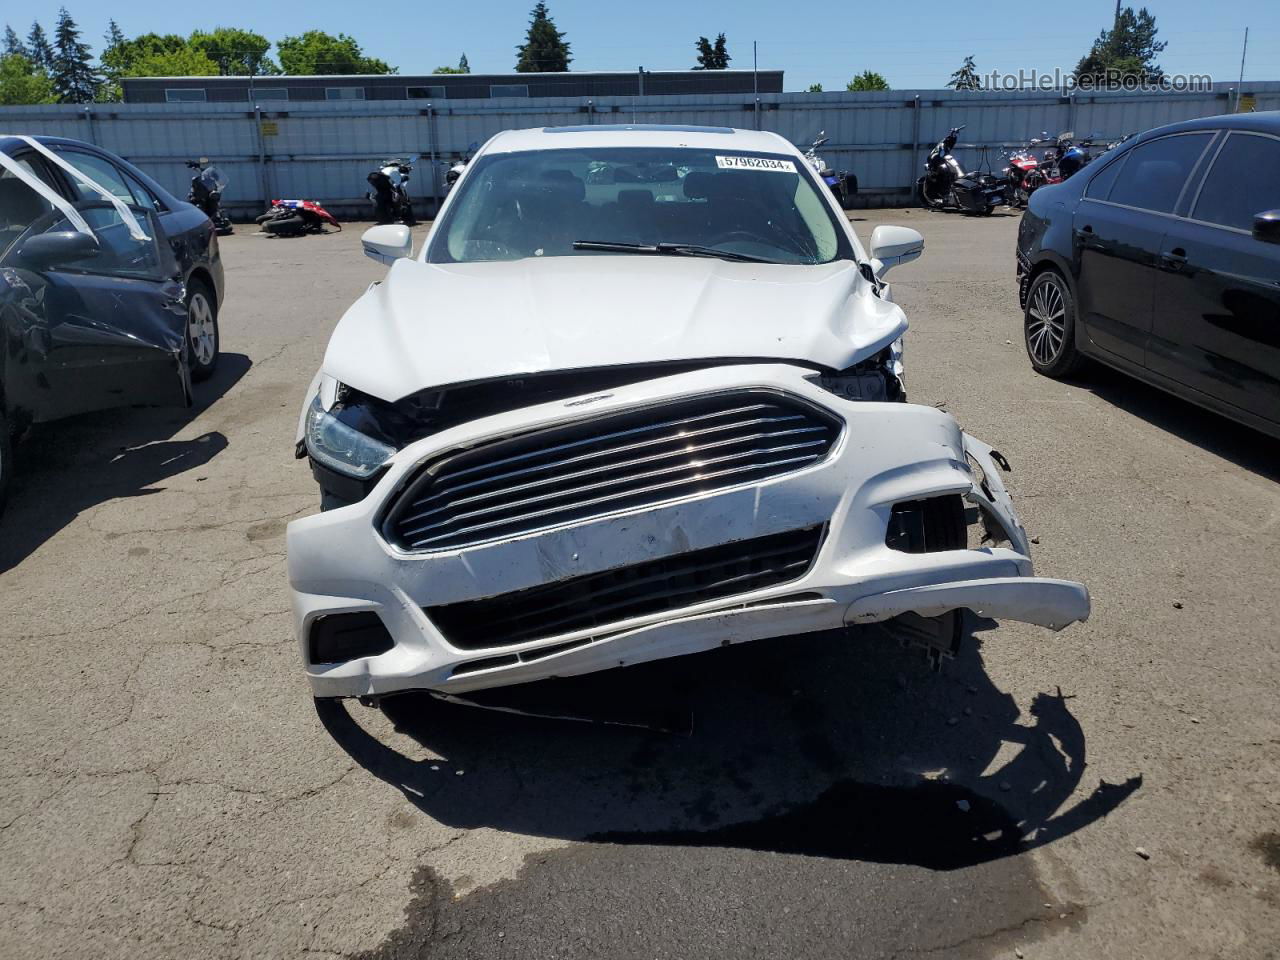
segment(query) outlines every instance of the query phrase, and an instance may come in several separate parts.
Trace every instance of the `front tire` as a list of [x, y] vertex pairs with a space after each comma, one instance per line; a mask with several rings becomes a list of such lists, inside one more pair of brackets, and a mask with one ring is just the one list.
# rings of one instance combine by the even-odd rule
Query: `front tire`
[[1075, 309], [1074, 300], [1065, 278], [1054, 269], [1048, 269], [1036, 276], [1028, 289], [1024, 314], [1024, 343], [1033, 368], [1039, 373], [1054, 378], [1066, 377], [1078, 371], [1084, 362], [1075, 345]]
[[216, 368], [219, 354], [219, 336], [216, 300], [208, 285], [201, 281], [192, 281], [187, 292], [187, 330], [188, 364], [192, 381], [201, 381], [210, 377]]

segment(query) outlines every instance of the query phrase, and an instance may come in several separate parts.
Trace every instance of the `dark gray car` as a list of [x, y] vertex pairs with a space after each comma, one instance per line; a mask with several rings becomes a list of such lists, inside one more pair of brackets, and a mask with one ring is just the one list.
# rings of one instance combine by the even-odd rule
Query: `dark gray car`
[[[11, 441], [30, 424], [111, 407], [131, 405], [189, 405], [192, 382], [212, 375], [219, 353], [217, 317], [223, 294], [223, 273], [214, 226], [200, 209], [175, 197], [133, 165], [92, 145], [68, 139], [41, 137], [34, 140], [127, 206], [140, 230], [127, 223], [119, 208], [21, 137], [0, 138], [7, 165], [0, 165], [0, 506], [12, 468]], [[81, 223], [68, 218], [67, 203]]]

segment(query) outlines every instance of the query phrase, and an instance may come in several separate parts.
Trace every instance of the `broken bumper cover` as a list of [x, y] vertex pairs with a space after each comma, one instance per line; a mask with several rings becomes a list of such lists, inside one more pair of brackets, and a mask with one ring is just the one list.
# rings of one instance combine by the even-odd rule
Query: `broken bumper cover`
[[[1022, 620], [1057, 630], [1089, 616], [1088, 590], [1078, 583], [1034, 577], [1026, 535], [1014, 514], [992, 448], [963, 433], [949, 414], [911, 404], [846, 402], [808, 381], [802, 368], [772, 364], [716, 368], [623, 387], [589, 404], [557, 402], [496, 415], [433, 435], [400, 451], [370, 494], [358, 503], [295, 521], [288, 528], [288, 564], [297, 634], [313, 693], [320, 697], [369, 696], [414, 689], [458, 692], [579, 674], [700, 651], [722, 645], [886, 620], [909, 611], [928, 617], [965, 607], [987, 617]], [[833, 413], [843, 422], [840, 434], [825, 460], [757, 483], [489, 543], [429, 552], [406, 551], [388, 542], [380, 528], [387, 507], [427, 460], [475, 441], [713, 392], [762, 389], [791, 395]], [[648, 564], [678, 563], [681, 556], [781, 537], [801, 530], [819, 530], [812, 555], [793, 578], [757, 589], [510, 643], [463, 643], [433, 611], [497, 597], [496, 608], [531, 591]], [[894, 505], [959, 494], [1002, 534], [1008, 545], [908, 554], [885, 545]], [[310, 638], [322, 617], [374, 612], [388, 636], [380, 652], [339, 662], [316, 662]]]

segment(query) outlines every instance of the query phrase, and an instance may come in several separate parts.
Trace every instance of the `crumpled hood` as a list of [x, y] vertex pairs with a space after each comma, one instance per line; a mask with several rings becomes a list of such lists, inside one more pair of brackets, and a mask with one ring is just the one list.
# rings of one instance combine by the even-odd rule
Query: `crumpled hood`
[[347, 311], [332, 336], [323, 365], [323, 372], [361, 391], [391, 401], [428, 388], [539, 372], [671, 361], [736, 358], [803, 361], [839, 370], [882, 348], [905, 332], [906, 320], [899, 307], [874, 295], [850, 261], [814, 266], [737, 263], [710, 258], [622, 255], [531, 258], [518, 261], [436, 265], [401, 259]]

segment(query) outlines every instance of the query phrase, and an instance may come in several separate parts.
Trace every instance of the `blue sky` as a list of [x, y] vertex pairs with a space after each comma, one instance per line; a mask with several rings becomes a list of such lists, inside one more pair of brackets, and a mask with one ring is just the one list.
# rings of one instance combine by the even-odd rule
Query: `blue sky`
[[[815, 82], [840, 90], [850, 76], [867, 68], [883, 73], [894, 88], [941, 87], [966, 54], [975, 55], [980, 72], [1071, 69], [1114, 14], [1114, 0], [1095, 0], [1015, 6], [1007, 3], [969, 4], [931, 0], [880, 4], [780, 3], [775, 0], [714, 1], [648, 0], [623, 4], [606, 0], [548, 0], [553, 17], [572, 43], [575, 70], [684, 69], [694, 65], [693, 43], [697, 36], [726, 33], [734, 67], [751, 68], [751, 40], [758, 40], [760, 68], [785, 69], [787, 90], [801, 90]], [[153, 0], [65, 0], [96, 52], [110, 15], [128, 35], [151, 31], [186, 33], [195, 28], [231, 25], [250, 28], [272, 39], [313, 28], [352, 34], [368, 53], [398, 66], [402, 73], [427, 72], [439, 64], [454, 64], [465, 50], [474, 72], [507, 72], [514, 66], [514, 46], [521, 41], [533, 0], [503, 0], [358, 4], [345, 0], [313, 0], [295, 5], [248, 0], [225, 0], [209, 5]], [[1280, 80], [1280, 1], [1244, 0], [1220, 4], [1174, 0], [1153, 0], [1149, 5], [1169, 46], [1159, 60], [1168, 73], [1209, 73], [1216, 81], [1237, 79], [1244, 27], [1251, 27], [1245, 79]], [[2, 16], [24, 37], [34, 16], [52, 33], [60, 1], [7, 4]]]

